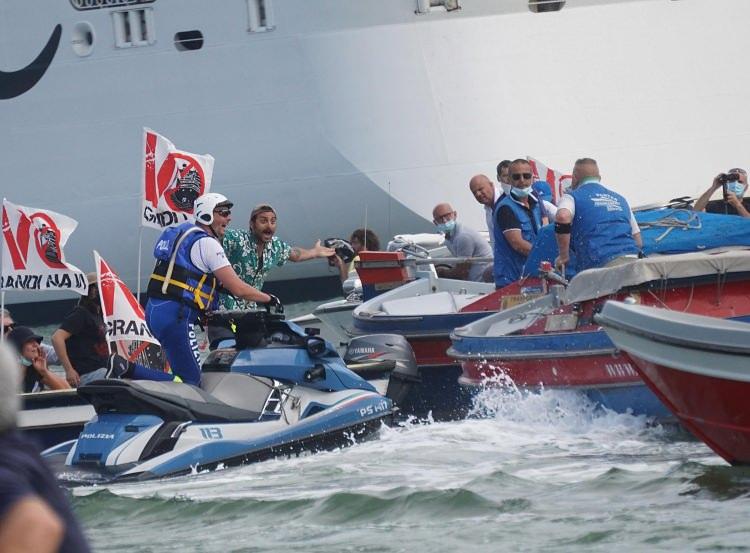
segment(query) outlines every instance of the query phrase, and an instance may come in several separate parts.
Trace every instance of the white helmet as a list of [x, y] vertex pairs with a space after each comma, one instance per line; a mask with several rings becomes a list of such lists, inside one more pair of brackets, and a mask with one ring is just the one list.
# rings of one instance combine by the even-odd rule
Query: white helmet
[[214, 219], [213, 211], [218, 207], [225, 207], [230, 208], [234, 205], [224, 195], [216, 193], [208, 193], [200, 196], [195, 200], [194, 207], [194, 213], [196, 220], [196, 222], [207, 225], [211, 225]]

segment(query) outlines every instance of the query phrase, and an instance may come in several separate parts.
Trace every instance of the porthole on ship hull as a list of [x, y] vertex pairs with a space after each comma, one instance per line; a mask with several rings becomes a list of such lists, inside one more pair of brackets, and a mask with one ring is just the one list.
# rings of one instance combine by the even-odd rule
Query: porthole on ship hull
[[529, 8], [532, 12], [537, 13], [560, 11], [565, 4], [565, 0], [529, 0]]
[[184, 31], [176, 33], [174, 39], [175, 47], [180, 51], [198, 50], [198, 49], [202, 48], [204, 40], [201, 31], [197, 30], [193, 30], [189, 31]]
[[71, 44], [74, 52], [79, 56], [84, 57], [89, 55], [92, 53], [94, 45], [95, 37], [93, 26], [88, 22], [79, 22], [74, 26], [71, 37]]

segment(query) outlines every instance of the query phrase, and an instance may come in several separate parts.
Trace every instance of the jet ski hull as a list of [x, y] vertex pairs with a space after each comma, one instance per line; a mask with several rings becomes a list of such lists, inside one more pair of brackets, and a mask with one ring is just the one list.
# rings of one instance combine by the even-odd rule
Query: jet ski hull
[[392, 402], [377, 393], [358, 390], [331, 392], [292, 388], [286, 392], [286, 397], [272, 410], [267, 408], [254, 420], [237, 421], [195, 420], [189, 421], [171, 420], [168, 413], [161, 417], [146, 413], [132, 414], [103, 411], [85, 425], [78, 439], [44, 452], [49, 457], [66, 457], [67, 468], [73, 470], [73, 483], [81, 477], [76, 471], [96, 474], [98, 481], [142, 480], [181, 475], [254, 462], [276, 457], [281, 457], [345, 446], [370, 438], [393, 413]]

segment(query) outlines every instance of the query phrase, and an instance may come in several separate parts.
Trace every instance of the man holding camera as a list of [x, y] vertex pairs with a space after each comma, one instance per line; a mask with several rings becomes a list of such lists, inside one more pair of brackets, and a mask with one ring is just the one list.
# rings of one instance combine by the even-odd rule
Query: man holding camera
[[[746, 170], [739, 168], [734, 168], [725, 173], [721, 173], [715, 177], [711, 186], [696, 202], [693, 207], [693, 211], [704, 211], [710, 213], [737, 215], [744, 217], [750, 217], [750, 198], [743, 197], [748, 187]], [[708, 200], [721, 187], [723, 194], [723, 198], [719, 200]]]

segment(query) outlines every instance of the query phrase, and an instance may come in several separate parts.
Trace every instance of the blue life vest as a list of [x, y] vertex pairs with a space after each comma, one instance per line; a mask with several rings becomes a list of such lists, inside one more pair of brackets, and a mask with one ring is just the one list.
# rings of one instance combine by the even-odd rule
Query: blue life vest
[[578, 271], [603, 266], [613, 259], [624, 255], [637, 254], [639, 250], [632, 235], [631, 222], [631, 212], [628, 204], [624, 197], [607, 189], [599, 182], [589, 181], [568, 192], [575, 200], [575, 211], [571, 234], [571, 246], [576, 252]]
[[512, 248], [506, 239], [498, 221], [498, 215], [502, 206], [509, 206], [513, 211], [519, 221], [522, 238], [533, 244], [536, 238], [537, 233], [542, 224], [540, 202], [530, 197], [531, 213], [509, 195], [505, 195], [496, 203], [493, 214], [494, 222], [493, 228], [494, 238], [494, 276], [496, 288], [502, 287], [518, 280], [521, 276], [526, 257]]
[[205, 273], [193, 264], [190, 255], [191, 247], [200, 239], [211, 236], [193, 223], [187, 222], [177, 226], [165, 229], [156, 244], [154, 254], [157, 262], [148, 284], [147, 292], [149, 297], [175, 300], [200, 311], [215, 310], [218, 306], [218, 281], [212, 273]]

